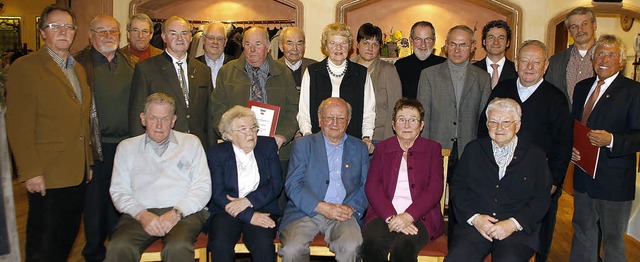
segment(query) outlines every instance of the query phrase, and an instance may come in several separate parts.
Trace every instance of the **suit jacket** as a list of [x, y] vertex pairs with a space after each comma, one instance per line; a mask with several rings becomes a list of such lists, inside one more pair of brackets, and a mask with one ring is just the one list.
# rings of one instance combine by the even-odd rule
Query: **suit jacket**
[[[285, 66], [276, 62], [270, 56], [266, 56], [270, 71], [266, 84], [266, 95], [268, 103], [280, 107], [280, 113], [277, 124], [276, 133], [284, 136], [288, 141], [292, 139], [298, 128], [296, 117], [298, 110], [299, 95], [297, 90], [290, 70]], [[213, 122], [216, 139], [221, 138], [221, 134], [217, 129], [218, 124], [224, 112], [236, 105], [247, 106], [249, 99], [251, 82], [245, 70], [246, 59], [243, 54], [241, 57], [226, 64], [220, 70], [216, 82], [216, 87], [211, 98]], [[286, 146], [280, 149], [280, 159], [289, 159], [290, 146]]]
[[132, 82], [129, 113], [129, 123], [131, 135], [136, 136], [142, 134], [145, 130], [140, 121], [139, 115], [144, 109], [144, 102], [147, 96], [157, 92], [161, 92], [173, 97], [176, 101], [176, 111], [177, 119], [174, 129], [181, 132], [191, 133], [197, 136], [205, 147], [214, 143], [210, 112], [210, 98], [213, 88], [209, 67], [196, 60], [188, 60], [188, 66], [186, 72], [189, 78], [189, 107], [187, 107], [175, 68], [172, 63], [172, 59], [166, 52], [161, 55], [155, 56], [138, 63], [135, 68]]
[[[522, 110], [521, 127], [518, 136], [527, 138], [546, 152], [548, 163], [553, 179], [553, 186], [562, 187], [570, 159], [573, 142], [573, 122], [569, 110], [569, 105], [563, 93], [557, 88], [548, 82], [544, 80], [532, 95], [524, 102], [521, 101], [517, 88], [517, 78], [505, 81], [500, 83], [494, 88], [488, 101], [490, 101], [494, 98], [510, 98], [518, 102]], [[486, 124], [487, 119], [485, 113], [481, 113], [478, 125], [478, 137], [485, 137], [489, 136]]]
[[[636, 152], [640, 151], [640, 84], [623, 76], [620, 72], [595, 105], [588, 120], [587, 127], [594, 130], [605, 130], [613, 135], [613, 145], [611, 149], [604, 147], [600, 148], [600, 153], [595, 180], [578, 168], [575, 168], [574, 187], [577, 192], [586, 192], [591, 198], [612, 201], [630, 201], [634, 199], [636, 175]], [[591, 87], [596, 82], [596, 77], [583, 80], [577, 84], [574, 92], [572, 113], [574, 118], [580, 122], [584, 105]]]
[[[506, 80], [516, 78], [518, 77], [515, 66], [514, 62], [510, 60], [505, 58], [504, 68], [502, 68], [502, 72], [500, 73], [498, 83], [502, 82]], [[487, 67], [487, 59], [486, 57], [472, 64], [488, 72]]]
[[[392, 127], [393, 113], [396, 102], [402, 97], [402, 85], [397, 71], [394, 65], [384, 61], [377, 57], [367, 69], [368, 72], [371, 78], [374, 90], [376, 103], [376, 115], [374, 132], [372, 140], [382, 141], [395, 135]], [[359, 56], [352, 61], [358, 64]]]
[[47, 52], [45, 47], [36, 52], [16, 60], [9, 68], [7, 87], [7, 129], [9, 142], [17, 166], [19, 181], [23, 182], [29, 179], [39, 176], [44, 176], [46, 188], [60, 188], [80, 185], [93, 162], [90, 144], [89, 116], [91, 101], [91, 94], [87, 82], [85, 71], [78, 62], [73, 65], [81, 88], [82, 100], [79, 101], [73, 88], [64, 73]]
[[[237, 59], [237, 57], [226, 54], [224, 54], [224, 56], [223, 65], [229, 62], [230, 61]], [[202, 55], [195, 58], [196, 59], [201, 62], [205, 64], [205, 65], [207, 64], [205, 59], [205, 55]]]
[[423, 137], [439, 142], [445, 148], [451, 149], [454, 141], [457, 137], [459, 157], [461, 155], [466, 144], [476, 138], [478, 121], [491, 92], [491, 80], [487, 71], [471, 65], [467, 65], [466, 77], [459, 108], [456, 105], [456, 97], [449, 70], [448, 61], [422, 70], [418, 88], [417, 100], [424, 104], [425, 114], [425, 126], [422, 133]]
[[[443, 191], [443, 164], [441, 151], [442, 147], [434, 141], [418, 137], [411, 148], [409, 148], [407, 158], [407, 167], [412, 203], [405, 211], [413, 217], [414, 221], [419, 221], [424, 224], [431, 241], [444, 233], [444, 222], [440, 206], [440, 201]], [[377, 144], [369, 170], [365, 187], [365, 191], [370, 204], [365, 219], [365, 224], [376, 218], [385, 219], [397, 213], [392, 203], [398, 180], [398, 173], [402, 159], [403, 152], [396, 135]]]
[[545, 153], [525, 139], [519, 139], [512, 160], [506, 169], [506, 173], [502, 179], [498, 179], [498, 168], [493, 153], [491, 139], [485, 136], [469, 143], [458, 163], [451, 184], [451, 200], [453, 204], [453, 210], [459, 222], [455, 225], [453, 237], [462, 237], [469, 234], [479, 234], [474, 227], [465, 222], [475, 214], [486, 214], [501, 220], [505, 220], [514, 217], [522, 227], [522, 231], [515, 232], [509, 237], [537, 251], [539, 244], [539, 232], [541, 225], [541, 221], [546, 214], [550, 203], [551, 177], [547, 166]]
[[[125, 47], [120, 48], [120, 50], [125, 57], [126, 57], [130, 64], [135, 64], [139, 62], [139, 58], [134, 55], [131, 54], [130, 49], [130, 45], [126, 45]], [[154, 57], [154, 56], [162, 54], [164, 51], [155, 47], [151, 45], [149, 45], [150, 51], [150, 57]]]
[[[260, 177], [260, 181], [257, 189], [246, 196], [253, 206], [246, 209], [237, 215], [237, 218], [245, 223], [250, 223], [252, 216], [256, 211], [270, 214], [276, 216], [280, 215], [281, 211], [278, 205], [278, 198], [282, 190], [283, 185], [280, 162], [278, 158], [277, 150], [277, 146], [274, 138], [258, 136], [257, 142], [253, 151], [257, 164]], [[238, 181], [237, 164], [233, 147], [231, 142], [225, 142], [213, 146], [208, 151], [207, 157], [211, 173], [212, 187], [212, 196], [209, 206], [210, 213], [214, 214], [226, 212], [224, 207], [230, 202], [226, 196], [228, 195], [235, 198], [239, 197], [238, 186]]]
[[[324, 136], [321, 131], [312, 135], [303, 137], [295, 141], [294, 146], [289, 164], [287, 178], [285, 184], [285, 191], [288, 197], [288, 201], [284, 210], [284, 214], [279, 228], [280, 232], [293, 222], [306, 216], [312, 217], [318, 214], [315, 210], [316, 206], [324, 200], [329, 183], [329, 171]], [[341, 176], [347, 194], [342, 204], [351, 206], [354, 210], [353, 216], [358, 220], [362, 219], [368, 204], [364, 189], [366, 179], [369, 168], [369, 157], [366, 145], [360, 139], [347, 135], [344, 145]]]
[[551, 83], [562, 91], [569, 102], [567, 86], [566, 75], [567, 66], [569, 62], [574, 45], [570, 45], [567, 49], [556, 53], [549, 58], [549, 65], [545, 74], [544, 79]]

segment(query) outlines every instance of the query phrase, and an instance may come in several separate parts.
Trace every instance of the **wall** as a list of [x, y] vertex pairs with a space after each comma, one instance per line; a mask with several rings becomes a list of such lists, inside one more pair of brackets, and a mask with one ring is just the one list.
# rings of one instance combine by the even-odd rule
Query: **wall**
[[26, 43], [29, 49], [35, 50], [36, 34], [36, 30], [35, 17], [40, 15], [41, 12], [47, 5], [55, 3], [55, 0], [17, 0], [13, 1], [3, 1], [5, 4], [4, 11], [0, 13], [0, 16], [21, 17], [21, 31], [22, 43]]
[[[180, 1], [169, 5], [149, 15], [155, 18], [166, 18], [174, 15], [178, 15], [190, 20], [264, 20], [287, 19], [295, 19], [296, 14], [294, 9], [290, 7], [274, 1], [258, 1], [244, 0], [222, 1], [192, 0], [190, 1]], [[174, 10], [180, 10], [178, 13]]]

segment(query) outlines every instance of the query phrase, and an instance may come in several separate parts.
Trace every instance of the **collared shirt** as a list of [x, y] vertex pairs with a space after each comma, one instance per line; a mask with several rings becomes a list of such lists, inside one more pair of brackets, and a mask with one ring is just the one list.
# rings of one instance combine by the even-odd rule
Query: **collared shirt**
[[145, 133], [145, 148], [146, 150], [147, 144], [158, 156], [162, 156], [168, 147], [169, 143], [173, 143], [179, 146], [178, 141], [177, 141], [173, 132], [170, 132], [168, 138], [163, 141], [159, 142], [157, 142], [153, 140]]
[[[262, 88], [263, 94], [264, 103], [268, 103], [268, 100], [266, 88], [266, 84], [269, 73], [270, 68], [269, 67], [269, 63], [266, 59], [265, 61], [259, 68], [258, 72], [258, 76], [259, 86]], [[246, 72], [251, 83], [252, 84], [253, 84], [254, 80], [252, 76], [252, 72], [254, 67], [249, 64], [250, 63], [245, 63], [245, 72]], [[251, 90], [248, 91], [250, 92], [249, 97], [251, 97]]]
[[99, 52], [94, 48], [92, 48], [92, 54], [94, 58], [94, 64], [105, 64], [108, 70], [112, 72], [113, 72], [117, 69], [118, 59], [117, 51], [114, 55], [111, 61], [108, 60], [106, 56]]
[[293, 71], [295, 71], [299, 69], [301, 67], [302, 63], [302, 59], [295, 63], [293, 63], [289, 62], [289, 60], [285, 58], [284, 60], [287, 67]]
[[75, 60], [69, 52], [67, 56], [66, 60], [58, 56], [55, 52], [45, 45], [44, 47], [47, 52], [52, 58], [54, 61], [61, 69], [72, 86], [76, 94], [78, 101], [81, 102], [82, 100], [82, 93], [80, 84], [76, 74], [74, 64], [75, 66]]
[[330, 143], [328, 138], [323, 134], [324, 139], [328, 165], [329, 169], [329, 184], [326, 193], [324, 197], [324, 202], [336, 204], [342, 204], [346, 196], [346, 190], [343, 183], [341, 175], [342, 169], [342, 163], [344, 148], [344, 143], [347, 138], [346, 133], [341, 140], [338, 145], [334, 145]]
[[[606, 91], [610, 85], [615, 79], [618, 76], [619, 72], [605, 79], [604, 78], [604, 82], [600, 88], [597, 98], [596, 102], [594, 103], [594, 107], [596, 106], [599, 100]], [[588, 101], [590, 96], [594, 92], [597, 85], [598, 81], [600, 81], [599, 77], [596, 77], [596, 81], [594, 81], [585, 101], [585, 106]], [[611, 149], [613, 145], [613, 141], [614, 137], [612, 133], [611, 135], [611, 141], [609, 145], [607, 145], [607, 148]]]
[[[184, 76], [183, 76], [187, 85], [187, 92], [189, 92], [189, 87], [188, 89], [189, 83], [189, 79], [188, 75], [189, 75], [187, 70], [188, 68], [187, 59], [188, 55], [184, 54], [186, 55], [184, 57], [179, 59], [171, 55], [169, 52], [165, 51], [172, 59], [172, 63], [176, 72], [176, 75], [178, 75], [180, 71], [179, 70], [179, 66], [176, 62], [182, 62], [182, 68], [184, 72]], [[180, 78], [177, 79], [180, 80]]]
[[245, 197], [250, 193], [256, 190], [259, 184], [260, 180], [259, 171], [253, 150], [248, 153], [246, 153], [240, 148], [235, 145], [232, 145], [236, 161], [238, 188], [239, 198]]
[[567, 94], [572, 104], [573, 101], [573, 96], [575, 85], [579, 82], [587, 78], [593, 77], [595, 74], [593, 68], [592, 59], [592, 55], [594, 51], [595, 47], [593, 47], [587, 51], [582, 55], [580, 51], [574, 46], [571, 52], [569, 61], [567, 65], [566, 74]]
[[516, 146], [519, 138], [515, 135], [511, 142], [503, 147], [499, 147], [497, 143], [492, 140], [492, 148], [494, 157], [497, 164], [499, 168], [499, 181], [503, 178], [506, 172], [506, 168], [510, 163], [512, 161]]
[[225, 54], [223, 52], [220, 57], [216, 60], [212, 60], [205, 55], [204, 57], [207, 65], [211, 68], [211, 72], [213, 87], [215, 88], [218, 73], [223, 64], [225, 58]]
[[517, 89], [520, 100], [524, 103], [537, 89], [544, 80], [542, 77], [538, 82], [533, 85], [528, 87], [524, 87], [521, 83], [519, 78], [518, 77], [517, 85]]
[[487, 71], [491, 77], [492, 75], [493, 77], [493, 69], [491, 65], [492, 64], [499, 64], [498, 69], [499, 77], [502, 73], [502, 69], [503, 70], [505, 62], [506, 62], [506, 57], [503, 56], [498, 62], [494, 62], [488, 57], [485, 58]]

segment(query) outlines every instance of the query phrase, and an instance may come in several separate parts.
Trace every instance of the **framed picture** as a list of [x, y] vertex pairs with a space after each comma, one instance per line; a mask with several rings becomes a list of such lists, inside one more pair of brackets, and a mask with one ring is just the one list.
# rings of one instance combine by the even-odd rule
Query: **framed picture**
[[21, 37], [21, 17], [8, 17], [0, 16], [0, 53], [19, 48], [21, 48], [22, 44]]

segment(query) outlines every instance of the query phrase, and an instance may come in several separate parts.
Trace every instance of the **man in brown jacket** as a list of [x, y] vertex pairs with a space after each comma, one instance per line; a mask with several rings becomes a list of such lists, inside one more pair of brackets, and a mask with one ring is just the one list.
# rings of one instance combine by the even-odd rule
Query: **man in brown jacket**
[[132, 16], [127, 24], [127, 37], [130, 44], [120, 49], [127, 59], [134, 64], [136, 63], [157, 55], [162, 54], [163, 51], [150, 45], [150, 41], [153, 34], [153, 23], [149, 16], [143, 13], [137, 13]]
[[26, 261], [66, 261], [77, 234], [84, 203], [85, 181], [91, 179], [92, 152], [90, 146], [89, 117], [91, 97], [83, 67], [72, 58], [69, 51], [77, 30], [75, 16], [69, 8], [50, 5], [43, 10], [39, 27], [45, 46], [35, 53], [18, 59], [10, 68], [7, 85], [7, 117], [8, 137], [17, 167], [19, 180], [24, 183], [28, 191], [29, 211], [27, 222], [26, 247]]

